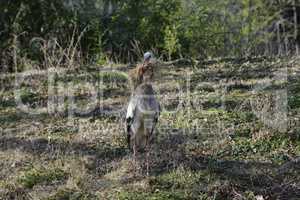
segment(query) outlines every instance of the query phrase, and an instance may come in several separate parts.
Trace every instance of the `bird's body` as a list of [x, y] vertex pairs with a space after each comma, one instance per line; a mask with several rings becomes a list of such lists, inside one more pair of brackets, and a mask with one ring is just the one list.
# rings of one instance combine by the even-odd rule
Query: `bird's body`
[[128, 107], [126, 119], [131, 122], [127, 123], [128, 127], [128, 134], [130, 134], [130, 144], [136, 143], [136, 145], [139, 149], [145, 147], [145, 141], [147, 137], [151, 139], [151, 134], [153, 134], [153, 130], [157, 122], [159, 114], [159, 104], [156, 99], [154, 91], [150, 83], [144, 83], [137, 87], [135, 92], [132, 96]]
[[[145, 150], [149, 153], [150, 144], [153, 138], [154, 134], [154, 129], [159, 117], [160, 110], [160, 106], [157, 100], [156, 100], [154, 91], [152, 85], [148, 83], [143, 83], [137, 87], [135, 92], [131, 97], [128, 107], [126, 118], [127, 124], [127, 132], [128, 136], [127, 140], [128, 142], [128, 146], [133, 149], [134, 157], [137, 151]], [[148, 165], [148, 160], [147, 162], [147, 167]], [[148, 166], [147, 168], [147, 173], [148, 171]]]
[[146, 150], [147, 175], [149, 171], [149, 156], [150, 144], [153, 138], [154, 134], [154, 129], [158, 119], [160, 111], [160, 107], [158, 102], [155, 97], [155, 93], [151, 84], [153, 80], [154, 68], [154, 64], [150, 61], [153, 56], [149, 51], [144, 54], [144, 60], [143, 64], [139, 65], [129, 73], [134, 85], [134, 90], [131, 97], [128, 107], [126, 116], [127, 128], [127, 137], [128, 147], [133, 149], [134, 157], [136, 160], [136, 152], [139, 150]]

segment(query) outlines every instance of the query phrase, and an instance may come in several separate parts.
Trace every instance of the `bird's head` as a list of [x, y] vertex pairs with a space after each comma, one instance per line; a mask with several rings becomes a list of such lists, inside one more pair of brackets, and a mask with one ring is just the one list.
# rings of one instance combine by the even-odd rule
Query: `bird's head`
[[150, 61], [152, 57], [153, 59], [153, 54], [152, 53], [148, 51], [148, 53], [147, 51], [144, 55], [144, 62], [143, 60], [144, 64], [148, 64]]

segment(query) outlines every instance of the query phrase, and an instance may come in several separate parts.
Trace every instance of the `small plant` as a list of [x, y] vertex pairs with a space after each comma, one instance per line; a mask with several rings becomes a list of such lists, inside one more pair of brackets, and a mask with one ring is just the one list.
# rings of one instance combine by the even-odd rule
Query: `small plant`
[[295, 109], [300, 108], [300, 95], [291, 95], [288, 99], [288, 104], [291, 109]]
[[168, 59], [171, 60], [171, 58], [172, 54], [176, 53], [180, 48], [179, 40], [177, 34], [176, 26], [175, 25], [171, 27], [169, 26], [167, 26], [165, 30], [165, 49], [167, 50], [168, 54]]
[[26, 103], [30, 103], [30, 104], [34, 102], [35, 102], [35, 101], [37, 98], [37, 94], [35, 93], [31, 90], [27, 88], [23, 88], [20, 90], [16, 92], [19, 92], [19, 95], [22, 101], [22, 102]]
[[42, 183], [47, 183], [55, 181], [59, 181], [65, 179], [67, 175], [63, 170], [59, 169], [42, 169], [32, 168], [24, 173], [18, 180], [24, 187], [28, 188], [32, 188], [36, 185]]
[[246, 191], [245, 194], [247, 200], [255, 200], [259, 198], [256, 198], [255, 194], [251, 191]]
[[96, 200], [97, 198], [88, 194], [82, 193], [82, 192], [70, 189], [59, 189], [55, 194], [44, 200], [85, 200], [94, 199]]
[[109, 60], [107, 56], [103, 54], [102, 54], [98, 56], [96, 63], [97, 65], [102, 66], [106, 65], [108, 62], [109, 64]]
[[251, 156], [259, 157], [263, 156], [263, 157], [271, 159], [273, 162], [280, 163], [286, 160], [286, 156], [284, 152], [288, 152], [290, 148], [294, 146], [288, 138], [283, 136], [278, 135], [274, 135], [273, 137], [256, 140], [243, 138], [236, 138], [234, 143], [232, 144], [231, 149], [231, 155], [237, 158], [244, 158], [253, 157]]
[[199, 172], [194, 172], [183, 167], [179, 167], [179, 168], [168, 173], [158, 177], [154, 180], [153, 181], [153, 185], [155, 188], [162, 189], [171, 189], [175, 190], [178, 189], [189, 190], [198, 185], [199, 181], [205, 176], [205, 173]]
[[157, 191], [153, 193], [135, 192], [120, 192], [118, 196], [118, 199], [121, 200], [181, 200], [188, 199], [190, 198], [186, 197], [184, 193], [176, 192]]
[[121, 72], [113, 71], [111, 72], [102, 72], [97, 75], [97, 79], [107, 86], [109, 88], [118, 88], [118, 87], [126, 85], [126, 82], [127, 84], [129, 80], [127, 74]]

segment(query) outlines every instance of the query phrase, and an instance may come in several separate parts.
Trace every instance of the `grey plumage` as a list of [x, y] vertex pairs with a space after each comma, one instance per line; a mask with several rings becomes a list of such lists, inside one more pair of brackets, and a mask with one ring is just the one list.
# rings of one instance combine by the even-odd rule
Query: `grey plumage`
[[135, 92], [132, 96], [129, 103], [126, 117], [127, 123], [127, 131], [130, 137], [131, 147], [135, 142], [136, 147], [139, 149], [145, 148], [146, 144], [146, 140], [147, 138], [151, 139], [153, 135], [152, 135], [159, 116], [160, 108], [159, 104], [156, 99], [154, 91], [151, 84], [145, 83], [137, 87]]
[[156, 100], [154, 91], [152, 85], [148, 83], [143, 83], [137, 87], [135, 93], [132, 95], [128, 106], [126, 118], [127, 126], [127, 138], [128, 146], [133, 149], [134, 155], [135, 157], [136, 151], [141, 150], [147, 150], [147, 174], [148, 172], [148, 156], [150, 145], [151, 140], [153, 139], [154, 129], [159, 117], [160, 110], [160, 106], [157, 100]]

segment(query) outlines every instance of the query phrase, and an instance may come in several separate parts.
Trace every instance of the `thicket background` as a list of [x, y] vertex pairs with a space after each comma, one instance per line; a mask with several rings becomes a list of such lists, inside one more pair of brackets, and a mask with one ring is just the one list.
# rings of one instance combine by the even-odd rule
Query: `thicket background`
[[[66, 52], [64, 57], [72, 56], [86, 63], [104, 63], [108, 61], [125, 63], [137, 61], [140, 57], [141, 51], [152, 50], [163, 59], [168, 60], [183, 57], [198, 59], [213, 57], [283, 56], [297, 54], [300, 40], [299, 28], [300, 16], [300, 8], [298, 0], [162, 0], [145, 0], [141, 1], [127, 0], [120, 1], [116, 0], [54, 0], [50, 1], [40, 0], [11, 0], [0, 2], [0, 56], [2, 71], [11, 71], [22, 70], [29, 65], [41, 68], [49, 66], [45, 62], [47, 55], [53, 55], [59, 52]], [[61, 63], [65, 63], [67, 59], [61, 57]], [[75, 53], [70, 56], [71, 46]], [[17, 69], [13, 68], [14, 63]]]

